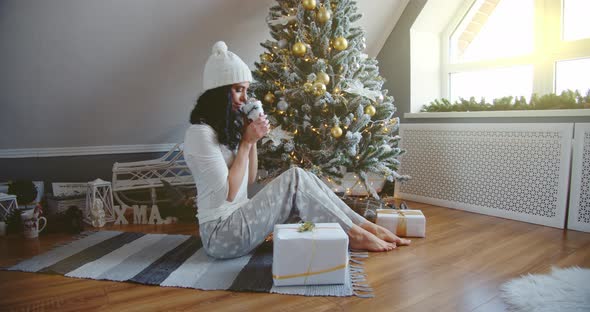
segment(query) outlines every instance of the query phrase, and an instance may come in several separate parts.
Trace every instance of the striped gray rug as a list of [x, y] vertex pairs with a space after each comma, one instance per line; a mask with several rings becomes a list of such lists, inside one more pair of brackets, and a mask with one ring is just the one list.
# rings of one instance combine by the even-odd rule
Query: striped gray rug
[[212, 290], [248, 291], [313, 296], [350, 296], [371, 297], [372, 290], [365, 284], [365, 278], [361, 264], [356, 258], [367, 258], [367, 253], [352, 253], [348, 276], [344, 285], [273, 286], [272, 277], [272, 243], [265, 243], [250, 254], [239, 258], [224, 260], [208, 257], [199, 238], [191, 235], [151, 234], [130, 232], [110, 231], [84, 233], [79, 239], [4, 269], [14, 271], [35, 272], [59, 274], [69, 277], [128, 282], [133, 282], [142, 284]]

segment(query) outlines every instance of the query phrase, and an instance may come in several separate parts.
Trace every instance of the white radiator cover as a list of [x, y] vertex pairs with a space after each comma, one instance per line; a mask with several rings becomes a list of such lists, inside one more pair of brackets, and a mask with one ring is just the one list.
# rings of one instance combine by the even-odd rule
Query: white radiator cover
[[568, 219], [568, 228], [581, 231], [590, 232], [590, 123], [575, 123], [575, 129], [572, 166], [571, 172], [570, 201]]
[[401, 158], [400, 173], [411, 176], [411, 181], [396, 184], [396, 197], [431, 204], [560, 228], [564, 228], [565, 222], [568, 190], [573, 124], [550, 124], [527, 123], [523, 124], [400, 124], [401, 147], [408, 152]]

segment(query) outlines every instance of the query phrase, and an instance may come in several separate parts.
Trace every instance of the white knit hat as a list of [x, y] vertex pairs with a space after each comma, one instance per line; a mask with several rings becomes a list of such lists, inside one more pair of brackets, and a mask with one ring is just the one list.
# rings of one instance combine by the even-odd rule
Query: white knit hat
[[243, 82], [249, 82], [253, 81], [251, 72], [247, 65], [240, 59], [240, 57], [228, 50], [226, 43], [222, 41], [217, 41], [212, 48], [212, 54], [206, 63], [203, 75], [203, 87], [204, 91], [218, 87]]

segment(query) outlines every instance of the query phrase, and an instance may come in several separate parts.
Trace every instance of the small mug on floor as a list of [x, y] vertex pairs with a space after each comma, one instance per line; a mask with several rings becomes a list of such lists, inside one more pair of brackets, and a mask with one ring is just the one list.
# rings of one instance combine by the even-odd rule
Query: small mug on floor
[[[40, 232], [46, 227], [47, 223], [47, 219], [44, 217], [38, 217], [38, 215], [32, 211], [21, 213], [21, 217], [23, 224], [23, 234], [25, 238], [37, 238]], [[42, 227], [39, 227], [39, 222], [43, 221]]]

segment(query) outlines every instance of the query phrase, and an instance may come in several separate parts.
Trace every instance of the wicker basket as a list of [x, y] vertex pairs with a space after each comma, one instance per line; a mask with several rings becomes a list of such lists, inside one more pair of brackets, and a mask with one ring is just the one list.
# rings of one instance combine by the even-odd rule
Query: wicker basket
[[84, 211], [86, 204], [86, 196], [62, 197], [48, 197], [47, 200], [48, 205], [47, 210], [48, 208], [48, 213], [53, 214], [62, 213], [66, 211], [69, 207], [74, 206], [78, 207], [80, 210]]
[[340, 198], [353, 210], [360, 215], [364, 217], [368, 220], [374, 223], [376, 222], [377, 213], [377, 209], [393, 208], [389, 203], [372, 198], [364, 197], [345, 196]]

